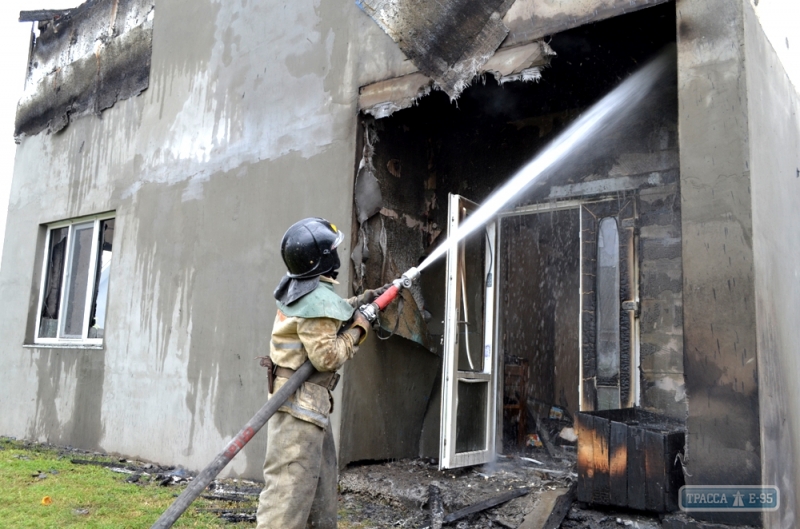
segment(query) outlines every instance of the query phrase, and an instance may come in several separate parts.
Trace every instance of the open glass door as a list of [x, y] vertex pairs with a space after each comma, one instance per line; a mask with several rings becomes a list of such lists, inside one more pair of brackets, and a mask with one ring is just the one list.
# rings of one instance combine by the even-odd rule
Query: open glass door
[[[448, 251], [446, 267], [446, 298], [443, 347], [442, 403], [440, 436], [440, 468], [454, 468], [485, 463], [494, 459], [495, 445], [497, 378], [497, 357], [494, 345], [495, 273], [496, 222], [485, 227], [476, 231]], [[478, 206], [457, 195], [449, 195], [448, 224], [448, 237]]]

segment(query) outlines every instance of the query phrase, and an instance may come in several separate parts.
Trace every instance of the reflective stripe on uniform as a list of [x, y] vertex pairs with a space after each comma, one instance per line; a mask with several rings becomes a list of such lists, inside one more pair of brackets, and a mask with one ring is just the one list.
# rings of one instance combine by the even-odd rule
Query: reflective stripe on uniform
[[329, 424], [329, 420], [327, 416], [299, 406], [292, 400], [287, 400], [279, 409], [279, 411], [284, 411], [289, 413], [299, 419], [311, 422], [322, 428], [326, 428]]

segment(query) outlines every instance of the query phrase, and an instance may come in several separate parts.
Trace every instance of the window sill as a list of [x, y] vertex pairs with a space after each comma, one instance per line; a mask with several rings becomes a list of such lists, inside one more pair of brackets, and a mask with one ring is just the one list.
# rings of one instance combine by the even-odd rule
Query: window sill
[[53, 343], [47, 343], [45, 344], [23, 344], [23, 348], [30, 349], [68, 349], [91, 350], [104, 350], [104, 344], [71, 344], [65, 343], [61, 344]]

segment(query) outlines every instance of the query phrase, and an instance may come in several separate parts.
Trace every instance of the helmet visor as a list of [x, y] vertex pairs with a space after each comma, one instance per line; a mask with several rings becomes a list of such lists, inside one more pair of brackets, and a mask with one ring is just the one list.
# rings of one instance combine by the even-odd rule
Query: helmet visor
[[333, 229], [336, 235], [336, 237], [331, 247], [331, 250], [336, 249], [344, 239], [344, 233], [334, 227]]

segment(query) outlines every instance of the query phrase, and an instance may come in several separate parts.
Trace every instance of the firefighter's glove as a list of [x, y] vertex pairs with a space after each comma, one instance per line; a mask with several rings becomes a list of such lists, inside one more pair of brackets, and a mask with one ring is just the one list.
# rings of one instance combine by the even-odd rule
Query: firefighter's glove
[[356, 308], [373, 302], [381, 295], [389, 289], [392, 285], [392, 283], [387, 283], [381, 287], [374, 289], [364, 291], [362, 294], [356, 297]]
[[354, 345], [360, 345], [366, 338], [370, 326], [369, 322], [360, 311], [356, 309], [354, 312], [352, 320], [345, 332], [352, 336]]

